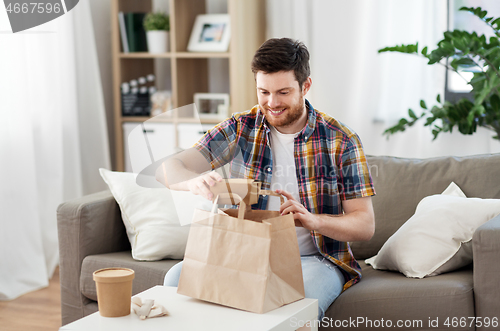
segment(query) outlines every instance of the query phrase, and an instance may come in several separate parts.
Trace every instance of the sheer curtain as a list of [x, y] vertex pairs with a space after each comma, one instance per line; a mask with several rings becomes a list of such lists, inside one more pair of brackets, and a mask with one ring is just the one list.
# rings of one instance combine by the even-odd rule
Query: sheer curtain
[[408, 107], [420, 114], [419, 99], [424, 99], [429, 107], [435, 104], [438, 93], [444, 100], [445, 68], [438, 65], [428, 66], [426, 60], [418, 56], [393, 53], [378, 54], [377, 50], [387, 46], [419, 42], [420, 49], [426, 46], [433, 50], [447, 28], [447, 0], [379, 0], [375, 1], [367, 0], [336, 1], [326, 0], [267, 0], [268, 37], [291, 37], [305, 42], [311, 54], [311, 67], [313, 86], [307, 97], [315, 108], [329, 114], [355, 130], [361, 137], [367, 154], [378, 155], [391, 155], [405, 157], [429, 157], [445, 155], [462, 155], [493, 152], [500, 152], [500, 143], [491, 139], [492, 134], [483, 129], [474, 136], [463, 136], [458, 133], [444, 134], [433, 142], [431, 130], [420, 123], [403, 133], [399, 133], [387, 140], [382, 134], [385, 129], [395, 124], [397, 119], [408, 115]]
[[110, 167], [104, 106], [89, 5], [87, 1], [81, 1], [74, 9], [55, 20], [23, 32], [12, 34], [4, 6], [0, 10], [0, 221], [0, 300], [9, 300], [28, 292], [46, 286], [58, 263], [58, 247], [56, 217], [57, 206], [62, 202], [106, 188], [98, 173], [98, 167]]

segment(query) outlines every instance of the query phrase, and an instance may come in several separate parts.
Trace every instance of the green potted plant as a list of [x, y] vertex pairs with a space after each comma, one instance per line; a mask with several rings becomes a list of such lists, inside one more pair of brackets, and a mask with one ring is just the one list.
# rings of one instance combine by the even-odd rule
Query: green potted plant
[[438, 42], [436, 49], [429, 53], [426, 46], [419, 52], [419, 44], [402, 45], [380, 49], [378, 52], [396, 52], [419, 55], [427, 58], [429, 65], [438, 64], [446, 66], [447, 70], [452, 70], [460, 74], [460, 71], [474, 71], [473, 77], [469, 80], [465, 79], [472, 88], [471, 99], [463, 98], [454, 103], [447, 101], [442, 102], [439, 94], [436, 99], [438, 104], [434, 106], [429, 110], [424, 100], [419, 101], [423, 111], [419, 116], [410, 108], [408, 112], [409, 118], [401, 118], [396, 125], [385, 130], [384, 134], [389, 136], [414, 125], [419, 119], [426, 118], [424, 126], [431, 126], [434, 139], [442, 132], [452, 132], [453, 128], [457, 127], [460, 133], [470, 135], [476, 132], [478, 126], [497, 132], [493, 139], [500, 139], [500, 22], [500, 18], [487, 17], [487, 12], [479, 8], [461, 7], [460, 11], [467, 11], [475, 15], [494, 31], [494, 35], [487, 40], [486, 36], [459, 30], [444, 32], [444, 38]]
[[160, 12], [153, 13], [148, 13], [145, 17], [143, 23], [146, 33], [147, 38], [148, 50], [151, 53], [164, 53], [168, 51], [168, 33], [170, 29], [170, 23], [169, 16], [164, 13]]

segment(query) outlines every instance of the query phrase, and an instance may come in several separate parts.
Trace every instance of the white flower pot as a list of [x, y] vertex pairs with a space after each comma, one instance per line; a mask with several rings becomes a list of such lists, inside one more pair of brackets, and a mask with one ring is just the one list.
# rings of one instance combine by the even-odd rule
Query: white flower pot
[[155, 30], [153, 31], [148, 31], [146, 32], [147, 36], [147, 41], [148, 49], [149, 53], [164, 53], [168, 51], [168, 32], [163, 30]]

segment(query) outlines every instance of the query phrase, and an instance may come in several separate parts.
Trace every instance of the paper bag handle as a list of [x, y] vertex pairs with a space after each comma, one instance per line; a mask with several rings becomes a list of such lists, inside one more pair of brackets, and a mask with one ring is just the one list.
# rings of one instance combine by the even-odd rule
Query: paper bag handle
[[284, 199], [283, 195], [271, 190], [261, 190], [260, 189], [259, 194], [262, 195], [279, 196], [280, 198], [280, 204], [283, 204], [285, 202]]
[[239, 219], [243, 219], [247, 206], [245, 202], [243, 200], [238, 194], [232, 193], [221, 193], [216, 196], [216, 197], [213, 202], [213, 204], [211, 212], [214, 214], [216, 213], [217, 204], [219, 197], [223, 198], [226, 197], [232, 199], [239, 200], [238, 217]]
[[[216, 197], [213, 202], [213, 204], [211, 212], [214, 214], [216, 213], [217, 203], [219, 199], [219, 197], [224, 198], [226, 197], [231, 199], [234, 203], [234, 200], [240, 200], [236, 203], [239, 203], [238, 214], [238, 219], [244, 219], [245, 212], [247, 208], [247, 205], [239, 195], [234, 193], [221, 193], [216, 196]], [[261, 195], [280, 196], [280, 204], [281, 204], [285, 203], [283, 195], [273, 191], [269, 190], [260, 190], [259, 193]]]

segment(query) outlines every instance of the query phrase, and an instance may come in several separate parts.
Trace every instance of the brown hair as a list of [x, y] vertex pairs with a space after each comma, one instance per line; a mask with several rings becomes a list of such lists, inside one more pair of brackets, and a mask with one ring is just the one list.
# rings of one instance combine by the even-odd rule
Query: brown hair
[[256, 52], [253, 58], [251, 65], [252, 72], [255, 74], [260, 71], [268, 74], [283, 71], [289, 71], [293, 70], [295, 77], [298, 82], [300, 87], [302, 88], [303, 84], [310, 75], [309, 58], [309, 53], [306, 46], [302, 42], [290, 39], [291, 38], [273, 38], [264, 42]]

